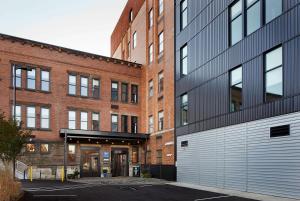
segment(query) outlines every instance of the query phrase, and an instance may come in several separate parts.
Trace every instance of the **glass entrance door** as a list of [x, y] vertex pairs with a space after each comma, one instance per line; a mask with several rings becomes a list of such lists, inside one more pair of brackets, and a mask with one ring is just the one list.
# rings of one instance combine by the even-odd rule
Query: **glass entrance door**
[[127, 176], [129, 175], [129, 171], [128, 154], [128, 149], [116, 149], [112, 150], [112, 176], [116, 177], [117, 176]]
[[91, 149], [93, 148], [85, 148], [87, 149], [82, 148], [81, 151], [81, 176], [84, 177], [95, 177], [100, 176], [100, 164], [99, 153], [99, 149], [97, 148]]

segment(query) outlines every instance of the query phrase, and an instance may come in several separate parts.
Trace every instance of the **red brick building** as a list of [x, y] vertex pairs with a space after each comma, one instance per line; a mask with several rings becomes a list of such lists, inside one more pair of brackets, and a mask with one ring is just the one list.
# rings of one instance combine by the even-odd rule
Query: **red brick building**
[[[81, 176], [99, 176], [109, 172], [114, 176], [123, 176], [132, 175], [132, 166], [143, 164], [145, 159], [145, 145], [148, 138], [143, 125], [142, 116], [142, 102], [144, 102], [144, 95], [142, 71], [143, 67], [139, 64], [51, 45], [6, 35], [0, 34], [0, 110], [5, 113], [8, 118], [13, 116], [14, 102], [16, 106], [15, 112], [17, 120], [22, 122], [24, 127], [31, 130], [33, 137], [26, 146], [19, 160], [23, 162], [23, 166], [34, 166], [33, 177], [59, 177], [64, 163], [64, 154], [66, 149], [66, 161], [68, 168], [68, 175], [76, 169], [80, 170]], [[65, 150], [64, 142], [66, 134], [67, 145]], [[16, 85], [16, 104], [15, 101], [15, 89]]]
[[141, 103], [142, 109], [141, 117], [144, 126], [143, 131], [150, 133], [150, 140], [147, 149], [147, 161], [153, 169], [152, 173], [159, 177], [161, 172], [154, 171], [164, 168], [163, 172], [175, 172], [174, 157], [174, 1], [164, 0], [128, 0], [128, 1], [111, 36], [111, 55], [112, 57], [133, 62], [137, 62], [143, 65], [141, 72], [143, 93], [145, 96], [145, 102]]

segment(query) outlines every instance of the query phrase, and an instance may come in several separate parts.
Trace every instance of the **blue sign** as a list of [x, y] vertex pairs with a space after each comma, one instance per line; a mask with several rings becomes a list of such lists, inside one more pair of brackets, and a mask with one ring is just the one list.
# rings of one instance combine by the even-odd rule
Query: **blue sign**
[[103, 160], [105, 161], [109, 161], [110, 157], [110, 153], [108, 152], [103, 152]]

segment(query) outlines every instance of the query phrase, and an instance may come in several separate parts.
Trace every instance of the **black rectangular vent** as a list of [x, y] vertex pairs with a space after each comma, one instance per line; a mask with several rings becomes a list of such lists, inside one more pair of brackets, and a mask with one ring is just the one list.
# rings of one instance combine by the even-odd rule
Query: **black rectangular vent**
[[271, 139], [273, 137], [277, 137], [286, 136], [290, 135], [290, 125], [284, 125], [280, 126], [272, 127], [270, 129], [270, 135]]
[[188, 147], [188, 141], [181, 141], [181, 147]]

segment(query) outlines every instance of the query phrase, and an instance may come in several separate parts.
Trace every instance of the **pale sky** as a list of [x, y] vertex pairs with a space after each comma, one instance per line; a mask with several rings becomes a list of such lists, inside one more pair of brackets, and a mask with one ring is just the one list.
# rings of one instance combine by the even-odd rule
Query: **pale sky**
[[0, 33], [11, 35], [70, 48], [102, 55], [106, 56], [110, 56], [110, 36], [120, 16], [123, 9], [126, 4], [127, 0], [0, 0], [1, 11], [0, 14]]

